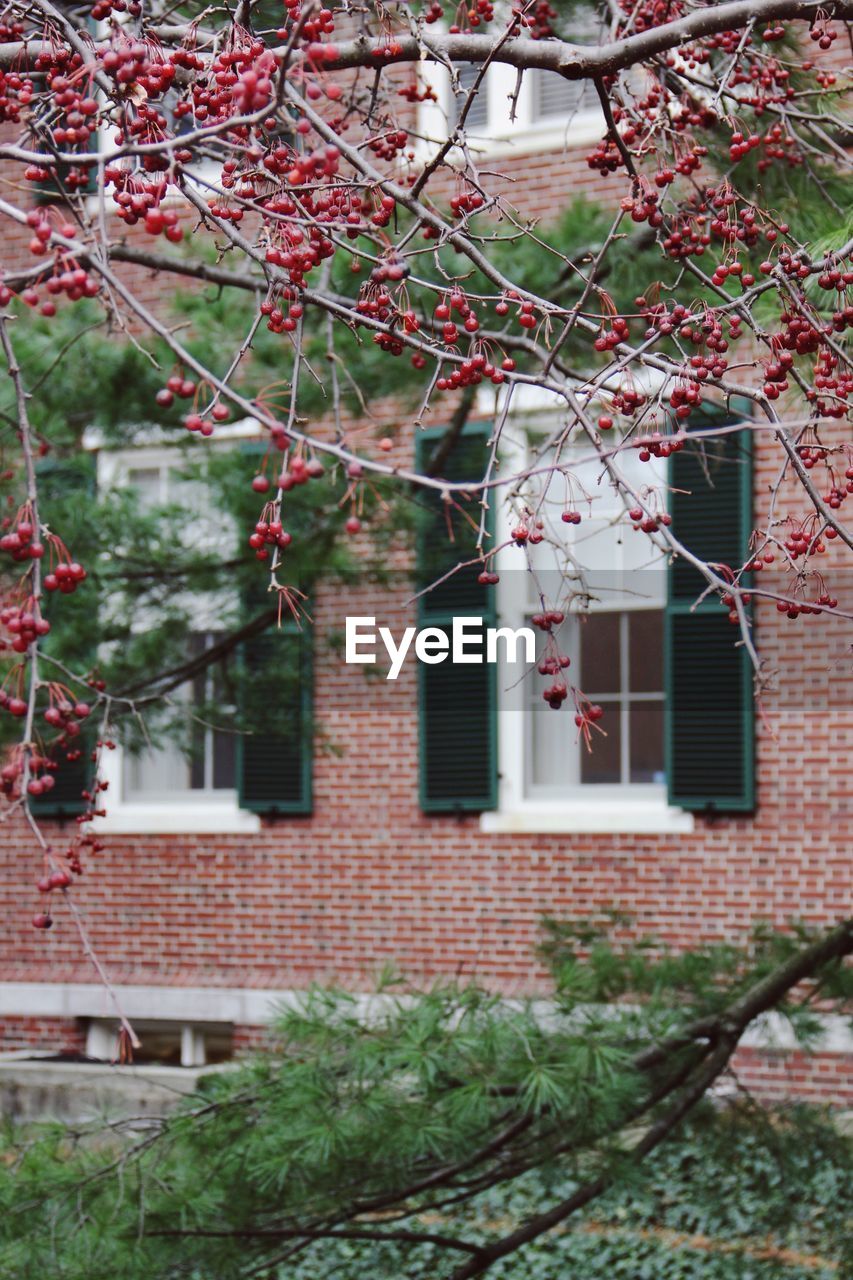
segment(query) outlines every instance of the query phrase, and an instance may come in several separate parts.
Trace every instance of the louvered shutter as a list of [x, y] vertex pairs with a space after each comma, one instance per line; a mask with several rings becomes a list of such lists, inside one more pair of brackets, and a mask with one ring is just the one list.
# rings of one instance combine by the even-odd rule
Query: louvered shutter
[[[419, 733], [420, 764], [419, 775], [420, 805], [427, 813], [493, 810], [497, 797], [496, 676], [494, 664], [453, 664], [450, 653], [441, 664], [418, 663]], [[454, 542], [449, 539], [444, 504], [438, 491], [418, 491], [420, 507], [417, 535], [417, 574], [419, 588], [428, 585], [450, 569], [475, 555], [476, 531], [458, 511], [451, 514]], [[465, 568], [419, 599], [418, 625], [435, 627], [450, 636], [454, 616], [482, 617], [486, 626], [495, 624], [494, 588], [479, 585], [477, 567]], [[456, 443], [441, 472], [448, 481], [480, 480], [485, 470], [490, 424], [469, 426]], [[423, 469], [444, 430], [424, 431], [417, 439], [416, 462]], [[480, 516], [479, 494], [468, 500], [455, 496], [478, 527]], [[488, 526], [490, 534], [494, 525], [490, 514]]]
[[[470, 131], [482, 133], [488, 129], [489, 121], [489, 97], [492, 84], [492, 78], [487, 71], [480, 85], [477, 95], [471, 104], [466, 119], [466, 128]], [[475, 65], [461, 65], [457, 70], [459, 84], [464, 96], [454, 103], [457, 121], [462, 108], [480, 73], [482, 67]]]
[[275, 625], [244, 646], [242, 658], [240, 734], [237, 757], [239, 801], [241, 807], [261, 814], [309, 814], [312, 808], [312, 660], [309, 624], [304, 622], [301, 631], [295, 622], [287, 621], [278, 629]]
[[538, 69], [526, 73], [532, 78], [532, 119], [534, 123], [551, 120], [559, 124], [578, 112], [593, 110], [598, 104], [598, 99], [594, 86], [590, 81], [568, 80], [557, 72]]
[[[94, 768], [91, 756], [95, 730], [88, 726], [79, 737], [68, 742], [67, 747], [57, 747], [49, 752], [56, 765], [53, 788], [43, 796], [30, 798], [31, 810], [36, 817], [72, 818], [86, 811], [88, 804], [82, 797], [82, 792], [89, 789], [93, 781]], [[82, 499], [92, 498], [96, 488], [94, 457], [89, 453], [72, 458], [56, 460], [48, 459], [39, 463], [37, 467], [41, 521], [54, 528], [60, 528], [68, 534], [69, 522], [56, 510], [60, 504], [69, 503], [80, 513]], [[54, 604], [58, 610], [75, 608], [75, 596], [46, 597], [42, 601], [43, 613], [50, 619]], [[92, 665], [95, 650], [89, 646], [86, 651], [66, 656], [72, 668], [82, 673]], [[50, 634], [41, 646], [50, 651]], [[72, 693], [83, 698], [83, 692], [75, 687]], [[67, 759], [67, 752], [77, 758]]]
[[[665, 642], [667, 780], [670, 803], [690, 811], [747, 812], [754, 808], [754, 719], [751, 663], [736, 626], [732, 624], [716, 596], [695, 604], [705, 585], [700, 574], [679, 558], [669, 568]], [[679, 540], [702, 560], [738, 568], [747, 556], [751, 524], [752, 468], [752, 432], [746, 429], [712, 440], [696, 440], [670, 458], [672, 528]], [[724, 418], [707, 416], [693, 425], [695, 429], [739, 420], [733, 413]]]
[[[94, 778], [94, 765], [92, 759], [91, 733], [84, 733], [64, 747], [49, 750], [50, 758], [57, 764], [53, 788], [43, 796], [30, 797], [30, 807], [35, 818], [54, 817], [62, 819], [73, 818], [85, 812], [89, 804], [84, 799], [82, 793], [90, 788]], [[69, 751], [72, 758], [68, 758]]]
[[[310, 814], [313, 807], [313, 633], [311, 623], [303, 618], [301, 628], [283, 606], [281, 628], [275, 624], [242, 646], [239, 667], [239, 734], [237, 750], [237, 780], [240, 807], [268, 816]], [[246, 622], [275, 606], [274, 597], [267, 591], [268, 577], [266, 566], [253, 563], [243, 591], [243, 617]], [[266, 451], [265, 442], [243, 441], [238, 449], [244, 459], [259, 459]]]

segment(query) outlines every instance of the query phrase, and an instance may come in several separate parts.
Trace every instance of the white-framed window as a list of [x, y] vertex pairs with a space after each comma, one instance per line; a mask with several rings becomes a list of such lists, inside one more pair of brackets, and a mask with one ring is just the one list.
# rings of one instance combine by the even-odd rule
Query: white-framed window
[[[210, 666], [170, 694], [172, 702], [186, 707], [186, 731], [183, 743], [169, 737], [137, 753], [120, 748], [102, 753], [101, 773], [108, 786], [104, 799], [107, 816], [94, 820], [97, 829], [106, 833], [153, 833], [251, 832], [261, 829], [258, 815], [240, 809], [237, 782], [237, 741], [235, 735], [216, 728], [204, 712], [214, 702], [226, 707], [231, 696], [228, 674], [234, 655]], [[101, 449], [98, 454], [98, 482], [101, 489], [133, 487], [143, 510], [168, 504], [183, 505], [192, 515], [192, 545], [207, 550], [222, 545], [224, 538], [220, 513], [210, 509], [203, 480], [185, 475], [186, 459], [181, 449], [161, 443], [153, 432], [152, 442], [118, 450]], [[190, 636], [187, 659], [216, 644], [223, 611], [231, 601], [194, 593], [192, 605], [198, 629]], [[228, 448], [234, 439], [258, 434], [255, 424], [238, 423], [224, 429], [221, 442], [207, 446]]]
[[[499, 804], [497, 812], [482, 814], [482, 828], [493, 831], [663, 832], [692, 830], [692, 816], [667, 805], [664, 764], [663, 626], [667, 576], [666, 556], [646, 536], [634, 530], [622, 498], [588, 445], [576, 444], [562, 450], [557, 461], [570, 474], [550, 473], [523, 499], [542, 523], [543, 541], [525, 553], [511, 543], [511, 530], [518, 521], [518, 504], [505, 504], [498, 519], [498, 609], [501, 625], [519, 627], [544, 607], [560, 609], [566, 615], [547, 643], [571, 660], [565, 677], [604, 713], [587, 734], [576, 725], [572, 697], [555, 711], [542, 696], [550, 679], [532, 668], [520, 680], [516, 671], [499, 681]], [[656, 494], [659, 505], [666, 500], [666, 462], [640, 463], [635, 449], [627, 448], [615, 458], [620, 474], [637, 491]], [[501, 445], [507, 468], [518, 471], [535, 455], [545, 429], [535, 416], [505, 432]], [[565, 511], [579, 512], [580, 524], [562, 522]]]
[[[494, 154], [543, 150], [590, 143], [601, 137], [605, 124], [594, 88], [590, 81], [569, 81], [555, 72], [533, 69], [524, 73], [519, 87], [515, 68], [501, 63], [488, 68], [466, 117], [466, 129], [469, 145], [474, 152]], [[474, 85], [479, 68], [464, 65], [457, 70], [461, 93], [456, 95], [448, 72], [444, 67], [432, 67], [425, 73], [437, 94], [438, 102], [422, 104], [420, 131], [428, 139], [440, 141], [455, 124], [465, 98], [464, 92]], [[515, 117], [511, 119], [511, 102], [515, 102]]]
[[[167, 1019], [133, 1018], [133, 1024], [142, 1044], [134, 1053], [134, 1067], [161, 1066], [201, 1067], [229, 1062], [233, 1057], [233, 1025], [226, 1023], [200, 1023]], [[90, 1018], [87, 1025], [86, 1053], [89, 1058], [116, 1064], [120, 1057], [118, 1027], [114, 1018]]]
[[[217, 728], [205, 716], [206, 708], [216, 701], [221, 709], [228, 709], [228, 667], [233, 661], [233, 655], [229, 655], [221, 664], [213, 664], [180, 689], [180, 701], [186, 705], [188, 743], [168, 741], [139, 753], [124, 753], [123, 794], [129, 803], [168, 803], [176, 799], [201, 802], [217, 798], [236, 802], [237, 776], [236, 736]], [[194, 632], [190, 638], [188, 657], [192, 658], [211, 648], [221, 637], [218, 632]]]
[[664, 783], [663, 609], [659, 607], [642, 608], [593, 610], [583, 614], [570, 614], [554, 634], [562, 651], [571, 657], [570, 676], [592, 703], [602, 707], [601, 731], [591, 730], [591, 750], [579, 736], [568, 704], [556, 714], [541, 696], [542, 681], [527, 680], [525, 727], [525, 797], [559, 799], [581, 788], [592, 798], [592, 789], [605, 788], [643, 790], [652, 796]]
[[[496, 61], [487, 68], [478, 92], [467, 111], [466, 124], [469, 146], [476, 152], [494, 154], [543, 150], [586, 144], [600, 138], [606, 126], [594, 86], [590, 80], [570, 81], [556, 72], [539, 69], [526, 70], [519, 80], [516, 68]], [[420, 73], [433, 90], [438, 101], [423, 103], [419, 115], [419, 130], [425, 139], [441, 142], [456, 123], [467, 96], [477, 80], [481, 67], [463, 64], [456, 67], [456, 85], [450, 71], [442, 64], [424, 63]], [[598, 43], [602, 23], [591, 6], [579, 6], [573, 15], [572, 37], [579, 43]]]

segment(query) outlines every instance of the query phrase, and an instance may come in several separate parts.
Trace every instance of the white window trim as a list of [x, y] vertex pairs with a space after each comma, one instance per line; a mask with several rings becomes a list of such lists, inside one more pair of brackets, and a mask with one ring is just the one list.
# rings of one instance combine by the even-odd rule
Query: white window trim
[[109, 785], [102, 797], [106, 815], [92, 820], [92, 829], [99, 834], [248, 834], [259, 832], [262, 828], [260, 815], [239, 808], [237, 790], [181, 792], [175, 798], [158, 796], [146, 801], [128, 801], [124, 794], [124, 750], [118, 746], [112, 751], [104, 751], [101, 756], [100, 777]]
[[[109, 785], [102, 797], [106, 815], [92, 820], [92, 829], [99, 834], [253, 834], [263, 829], [259, 814], [240, 808], [237, 789], [183, 791], [175, 794], [152, 794], [148, 800], [129, 800], [125, 793], [125, 751], [119, 746], [101, 753], [100, 776]], [[167, 444], [161, 429], [142, 430], [139, 436], [140, 444], [119, 449], [99, 448], [97, 462], [99, 488], [126, 485], [128, 473], [134, 470], [163, 468], [176, 458], [176, 446]], [[258, 424], [248, 419], [223, 426], [205, 447], [258, 435]], [[89, 448], [98, 449], [99, 441], [93, 432], [86, 443]]]
[[[85, 1050], [87, 1057], [115, 1064], [120, 1058], [120, 1046], [116, 1020], [112, 1019], [91, 1019], [87, 1029]], [[179, 1036], [181, 1067], [202, 1067], [206, 1065], [205, 1029], [181, 1022], [176, 1026], [164, 1020], [158, 1029], [177, 1031]], [[136, 1029], [143, 1040], [145, 1031], [137, 1022]]]
[[[480, 830], [487, 833], [554, 834], [686, 834], [695, 830], [694, 814], [668, 805], [665, 786], [650, 784], [607, 786], [590, 785], [568, 789], [558, 800], [526, 795], [524, 718], [527, 712], [524, 682], [515, 681], [508, 688], [498, 681], [498, 809], [480, 814]], [[511, 543], [511, 530], [514, 520], [508, 503], [502, 502], [496, 511], [496, 544], [503, 549], [496, 556], [496, 569], [501, 575], [498, 599], [498, 625], [517, 626], [529, 606], [523, 588], [524, 575], [517, 573], [517, 550]], [[530, 417], [507, 423], [501, 436], [502, 454], [508, 475], [521, 471], [525, 464]]]
[[503, 793], [498, 811], [482, 813], [480, 821], [480, 831], [492, 834], [621, 834], [630, 835], [661, 834], [689, 834], [696, 828], [692, 813], [669, 807], [663, 797], [646, 801], [621, 799], [564, 800], [552, 802], [508, 799], [504, 804]]
[[[504, 156], [581, 147], [600, 140], [607, 126], [599, 107], [587, 108], [565, 115], [533, 120], [532, 82], [529, 76], [523, 76], [518, 94], [515, 120], [510, 120], [510, 102], [516, 91], [517, 69], [504, 63], [492, 63], [488, 71], [488, 122], [484, 132], [471, 128], [469, 134], [469, 149], [477, 155]], [[421, 67], [422, 80], [435, 90], [438, 101], [421, 103], [418, 115], [418, 133], [428, 140], [418, 143], [423, 159], [447, 136], [449, 126], [455, 115], [456, 101], [448, 68], [440, 64], [430, 63]], [[480, 94], [487, 88], [483, 83]]]
[[[174, 458], [178, 449], [185, 443], [184, 437], [176, 436], [177, 428], [148, 425], [139, 427], [131, 444], [110, 445], [98, 428], [90, 427], [85, 430], [82, 443], [84, 449], [98, 453], [98, 483], [103, 485], [123, 483], [127, 471], [160, 465]], [[216, 425], [213, 437], [195, 437], [199, 446], [207, 451], [227, 444], [236, 440], [253, 439], [263, 442], [269, 438], [265, 428], [251, 417]], [[187, 413], [191, 408], [191, 402], [187, 401]], [[191, 371], [189, 376], [196, 380]]]

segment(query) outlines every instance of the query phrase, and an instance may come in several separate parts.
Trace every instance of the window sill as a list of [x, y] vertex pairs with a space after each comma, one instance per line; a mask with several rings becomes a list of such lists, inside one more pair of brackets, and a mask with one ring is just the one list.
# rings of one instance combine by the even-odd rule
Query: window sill
[[[469, 138], [469, 150], [478, 158], [521, 157], [556, 151], [565, 152], [578, 148], [590, 146], [600, 140], [606, 127], [603, 117], [598, 114], [590, 116], [585, 113], [572, 122], [562, 119], [493, 128], [485, 125], [483, 133], [472, 129]], [[437, 144], [420, 142], [417, 151], [421, 160], [427, 162], [436, 152]], [[450, 159], [460, 159], [462, 154], [457, 147], [450, 152]]]
[[258, 815], [238, 808], [234, 805], [206, 801], [202, 803], [157, 803], [119, 804], [110, 809], [105, 816], [94, 820], [92, 825], [97, 834], [128, 834], [137, 835], [170, 834], [249, 834], [261, 831], [261, 820]]
[[663, 801], [627, 800], [623, 801], [579, 800], [554, 802], [530, 802], [509, 810], [482, 813], [480, 820], [480, 831], [491, 833], [538, 834], [687, 834], [694, 830], [694, 814], [667, 806]]
[[597, 113], [583, 113], [573, 120], [556, 118], [534, 123], [494, 129], [488, 137], [480, 137], [472, 130], [469, 145], [471, 151], [481, 155], [495, 156], [499, 155], [518, 156], [556, 150], [565, 151], [592, 144], [600, 140], [606, 126], [602, 116]]

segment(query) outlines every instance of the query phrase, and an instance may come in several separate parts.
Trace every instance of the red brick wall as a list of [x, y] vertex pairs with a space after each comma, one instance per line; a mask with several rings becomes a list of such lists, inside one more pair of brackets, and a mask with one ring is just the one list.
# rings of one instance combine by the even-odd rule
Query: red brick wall
[[56, 1017], [42, 1017], [32, 1018], [22, 1015], [6, 1015], [0, 1019], [0, 1054], [33, 1049], [57, 1052], [81, 1052], [85, 1051], [86, 1035], [85, 1026], [81, 1020]]
[[[331, 978], [362, 989], [383, 962], [394, 961], [416, 976], [455, 975], [479, 978], [509, 991], [537, 989], [545, 976], [530, 955], [541, 914], [586, 914], [614, 905], [635, 914], [639, 926], [678, 946], [741, 933], [753, 920], [831, 922], [849, 909], [852, 888], [853, 804], [846, 789], [853, 744], [853, 699], [844, 624], [812, 619], [790, 623], [769, 606], [757, 607], [757, 633], [764, 657], [778, 671], [777, 688], [763, 696], [758, 728], [758, 807], [754, 816], [698, 821], [692, 835], [484, 835], [476, 817], [424, 817], [417, 806], [417, 733], [414, 665], [408, 665], [395, 685], [365, 675], [323, 644], [324, 632], [341, 628], [345, 612], [388, 614], [388, 600], [379, 590], [347, 597], [332, 589], [317, 603], [316, 714], [323, 747], [315, 762], [314, 816], [268, 822], [259, 836], [110, 837], [75, 891], [98, 953], [116, 983], [283, 987]], [[30, 928], [38, 860], [26, 829], [12, 822], [0, 828], [0, 901], [9, 924], [0, 943], [0, 970], [7, 981], [93, 981], [73, 924], [60, 907], [54, 931], [45, 935]], [[509, 200], [522, 204], [525, 216], [552, 218], [579, 188], [612, 199], [614, 186], [589, 175], [582, 151], [501, 161]], [[763, 495], [779, 469], [778, 453], [760, 439], [757, 495]], [[759, 1082], [785, 1073], [755, 1055], [744, 1067]], [[47, 1020], [36, 1032], [41, 1041], [55, 1046], [65, 1033]], [[13, 266], [9, 245], [3, 265]]]
[[821, 1053], [811, 1055], [798, 1051], [748, 1049], [740, 1049], [733, 1060], [733, 1068], [738, 1084], [766, 1101], [785, 1101], [795, 1098], [836, 1106], [850, 1106], [853, 1102], [853, 1072], [849, 1055]]
[[[853, 738], [849, 672], [843, 663], [843, 628], [814, 619], [794, 623], [759, 605], [757, 630], [765, 657], [779, 669], [778, 690], [764, 696], [758, 729], [758, 805], [755, 815], [697, 820], [693, 835], [491, 835], [480, 833], [478, 817], [425, 816], [418, 810], [415, 670], [410, 664], [395, 683], [368, 676], [322, 644], [324, 630], [342, 625], [339, 594], [327, 593], [317, 608], [316, 714], [323, 747], [316, 757], [314, 816], [268, 822], [259, 836], [110, 837], [75, 891], [99, 953], [117, 982], [288, 987], [322, 976], [362, 986], [385, 960], [395, 960], [415, 974], [461, 973], [514, 989], [536, 988], [542, 976], [530, 956], [540, 914], [585, 914], [613, 904], [635, 914], [640, 927], [678, 945], [737, 934], [758, 918], [781, 924], [795, 915], [816, 924], [834, 920], [850, 908], [853, 810], [846, 785]], [[89, 981], [92, 976], [71, 923], [59, 909], [55, 929], [46, 936], [29, 927], [37, 859], [24, 829], [8, 824], [0, 835], [0, 894], [9, 924], [0, 958], [6, 980]], [[382, 593], [347, 603], [347, 611], [386, 613]]]

